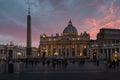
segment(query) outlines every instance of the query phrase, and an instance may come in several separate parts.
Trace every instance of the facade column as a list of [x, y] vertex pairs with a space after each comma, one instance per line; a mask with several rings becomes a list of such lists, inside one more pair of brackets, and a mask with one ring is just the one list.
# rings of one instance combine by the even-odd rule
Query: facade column
[[61, 45], [59, 45], [58, 55], [60, 56], [61, 54]]
[[105, 52], [104, 47], [102, 48], [105, 59], [106, 59], [106, 55]]
[[112, 48], [110, 48], [110, 58], [111, 62], [113, 59], [112, 56], [113, 58], [112, 52]]
[[68, 54], [69, 52], [68, 56], [70, 56], [70, 45], [68, 48]]
[[61, 53], [61, 46], [59, 44], [58, 54], [60, 57]]
[[67, 56], [67, 47], [65, 45], [65, 56]]
[[88, 48], [88, 56], [90, 60], [90, 50], [91, 50], [89, 45]]
[[77, 45], [77, 56], [81, 55], [80, 54], [79, 49], [79, 45]]
[[12, 48], [13, 52], [13, 56], [12, 59], [16, 58], [17, 54], [17, 52], [13, 49]]
[[98, 49], [99, 51], [98, 46], [94, 46], [97, 48], [95, 48], [96, 52], [96, 60], [98, 60], [99, 56], [99, 54], [97, 53], [99, 53]]
[[118, 55], [119, 57], [118, 58], [120, 59], [120, 49], [119, 47], [119, 51]]
[[60, 48], [58, 44], [57, 47], [57, 52], [59, 56], [59, 50]]
[[60, 55], [62, 55], [62, 44], [60, 47], [61, 51], [60, 49], [61, 52]]
[[81, 43], [79, 47], [80, 49], [80, 54], [81, 52], [83, 56], [82, 48], [82, 44]]
[[63, 53], [62, 54], [63, 46], [61, 44], [61, 55], [60, 53], [61, 57]]
[[71, 56], [71, 44], [69, 47], [69, 56]]
[[107, 51], [106, 55], [107, 53], [107, 61], [109, 58], [108, 48], [106, 48], [106, 53]]
[[56, 50], [58, 54], [59, 51], [59, 47], [56, 43]]
[[53, 45], [51, 45], [51, 51], [50, 55], [54, 56], [53, 55]]
[[77, 56], [77, 45], [75, 45], [75, 56]]
[[[41, 45], [40, 54], [41, 58], [42, 56], [42, 51], [43, 47]], [[27, 57], [27, 56], [26, 54], [26, 59]], [[25, 53], [27, 54], [27, 52]]]
[[91, 48], [90, 51], [90, 59], [93, 60], [93, 48]]
[[46, 51], [47, 49], [46, 56], [48, 56], [49, 55], [48, 50], [48, 45], [46, 45]]

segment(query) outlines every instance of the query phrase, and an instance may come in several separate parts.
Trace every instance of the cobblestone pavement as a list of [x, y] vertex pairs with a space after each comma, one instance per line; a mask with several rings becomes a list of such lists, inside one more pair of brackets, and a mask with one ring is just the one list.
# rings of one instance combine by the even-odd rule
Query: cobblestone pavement
[[119, 72], [119, 68], [114, 68], [116, 69], [110, 68], [106, 68], [106, 65], [102, 62], [101, 61], [98, 67], [95, 63], [89, 62], [84, 63], [86, 64], [79, 64], [76, 62], [77, 63], [72, 64], [74, 63], [69, 63], [67, 67], [66, 68], [62, 67], [62, 65], [58, 66], [57, 65], [54, 69], [51, 64], [48, 68], [47, 64], [43, 67], [41, 63], [40, 63], [36, 66], [32, 67], [29, 63], [29, 66], [25, 68], [25, 72], [28, 73], [37, 73], [35, 72], [40, 73], [57, 72], [62, 72], [60, 73], [65, 72], [105, 72], [107, 70], [109, 72]]
[[[31, 64], [29, 64], [24, 66], [24, 72], [22, 73], [16, 73], [16, 70], [13, 71], [15, 72], [11, 74], [9, 73], [0, 73], [0, 80], [76, 80], [74, 79], [81, 80], [79, 79], [84, 80], [108, 80], [106, 79], [113, 80], [118, 80], [120, 77], [120, 75], [119, 68], [114, 69], [106, 68], [105, 64], [102, 62], [101, 61], [98, 67], [95, 63], [87, 62], [84, 64], [80, 64], [80, 65], [77, 63], [69, 63], [67, 67], [65, 69], [61, 64], [60, 66], [56, 66], [54, 69], [51, 64], [49, 67], [46, 64], [43, 68], [42, 63], [39, 63], [39, 64], [35, 66], [34, 64], [33, 68]], [[0, 64], [0, 68], [1, 70], [1, 66]], [[14, 67], [16, 67], [15, 65]]]

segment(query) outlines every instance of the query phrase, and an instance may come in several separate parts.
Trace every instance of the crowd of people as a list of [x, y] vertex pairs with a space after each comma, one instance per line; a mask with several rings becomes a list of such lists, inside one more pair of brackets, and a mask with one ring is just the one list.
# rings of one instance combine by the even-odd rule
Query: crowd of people
[[74, 63], [78, 62], [78, 65], [82, 65], [86, 62], [85, 61], [84, 59], [79, 59], [75, 60], [73, 59], [69, 59], [63, 58], [65, 59], [58, 59], [54, 58], [52, 59], [46, 58], [43, 58], [39, 59], [34, 59], [28, 60], [27, 58], [25, 62], [27, 67], [28, 64], [31, 64], [32, 67], [36, 66], [40, 63], [42, 66], [43, 67], [48, 67], [46, 68], [52, 67], [53, 69], [60, 68], [66, 69], [69, 64], [69, 63], [76, 64]]
[[[30, 59], [25, 59], [21, 60], [23, 59], [19, 60], [21, 59], [14, 61], [16, 60], [12, 60], [13, 64], [15, 62], [24, 62], [26, 66], [27, 67], [31, 65], [33, 67], [35, 67], [39, 64], [41, 64], [42, 67], [49, 67], [47, 68], [52, 67], [53, 69], [57, 68], [61, 68], [66, 69], [69, 64], [72, 63], [73, 64], [78, 63], [79, 67], [80, 65], [84, 65], [86, 61], [86, 59], [81, 58], [83, 59], [65, 59], [67, 58], [59, 59], [55, 58], [49, 59], [51, 58], [46, 58], [42, 57], [44, 58], [38, 58], [40, 59], [36, 58]], [[105, 60], [106, 61], [105, 65], [109, 67], [107, 68], [113, 68], [114, 69], [119, 67], [119, 60], [115, 61], [109, 61], [109, 62]], [[101, 65], [99, 60], [94, 60], [96, 61], [92, 61], [94, 64], [95, 62], [96, 67], [97, 66]], [[3, 61], [8, 63], [11, 61], [5, 61], [5, 60]], [[89, 59], [90, 63], [91, 61]]]
[[114, 68], [114, 69], [119, 67], [119, 60], [117, 61], [110, 61], [109, 64], [109, 68]]

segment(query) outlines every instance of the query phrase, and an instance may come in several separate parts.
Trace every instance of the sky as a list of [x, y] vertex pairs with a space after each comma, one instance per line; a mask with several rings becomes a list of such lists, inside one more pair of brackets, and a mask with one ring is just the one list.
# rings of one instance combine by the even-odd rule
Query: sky
[[[46, 33], [49, 37], [51, 34], [56, 35], [56, 33], [60, 33], [59, 34], [63, 33], [64, 28], [67, 26], [70, 19], [72, 20], [73, 25], [77, 30], [79, 34], [83, 33], [85, 31], [90, 34], [90, 38], [92, 39], [96, 39], [96, 36], [98, 32], [99, 34], [99, 29], [104, 28], [109, 28], [120, 29], [120, 0], [29, 0], [30, 8], [31, 8], [32, 28], [32, 45], [33, 47], [37, 47], [39, 46], [40, 36], [41, 34]], [[0, 44], [6, 44], [10, 42], [11, 41], [16, 45], [26, 46], [26, 39], [27, 19], [28, 1], [26, 0], [0, 0]]]

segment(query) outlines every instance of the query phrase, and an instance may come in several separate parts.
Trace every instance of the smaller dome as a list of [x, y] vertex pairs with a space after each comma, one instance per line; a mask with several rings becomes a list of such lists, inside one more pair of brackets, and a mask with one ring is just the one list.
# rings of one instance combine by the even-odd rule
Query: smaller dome
[[70, 20], [67, 27], [64, 29], [63, 34], [64, 36], [68, 35], [66, 36], [74, 35], [78, 35], [77, 29], [73, 26], [71, 20]]

